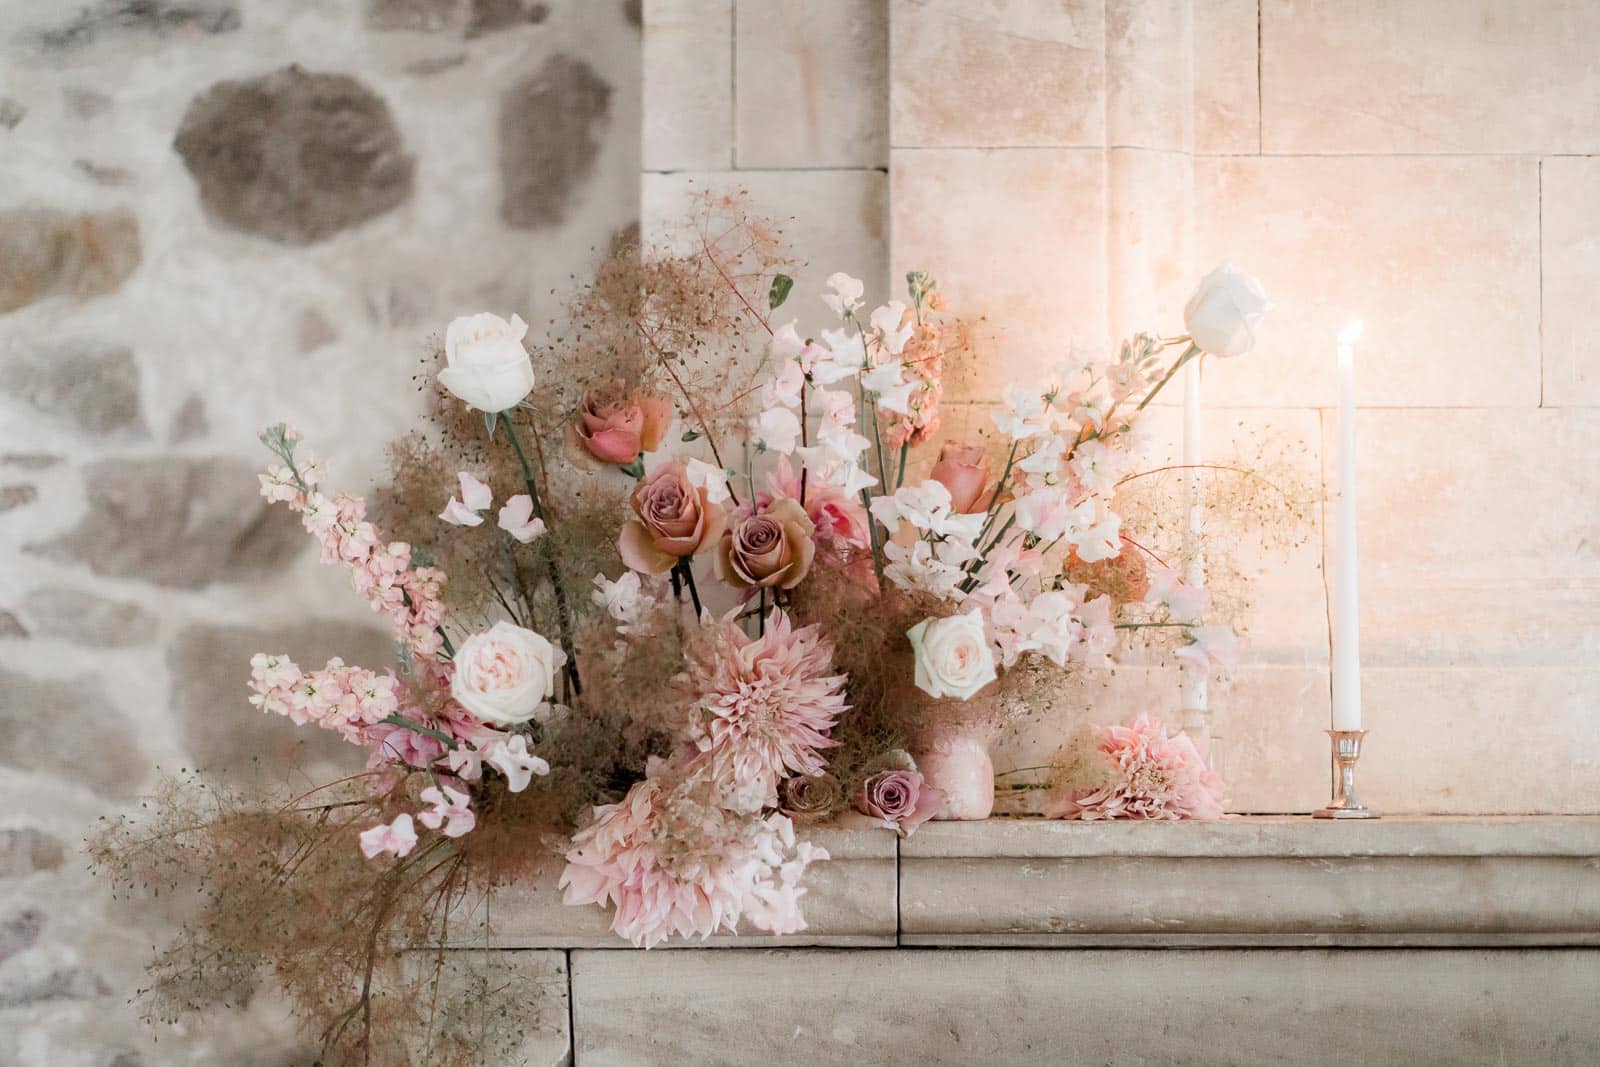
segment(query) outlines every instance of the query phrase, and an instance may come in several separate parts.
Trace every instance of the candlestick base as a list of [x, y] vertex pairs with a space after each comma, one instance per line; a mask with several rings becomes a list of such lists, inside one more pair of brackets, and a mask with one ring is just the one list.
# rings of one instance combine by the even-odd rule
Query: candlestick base
[[1313, 813], [1313, 817], [1327, 819], [1369, 819], [1381, 817], [1359, 801], [1355, 791], [1355, 771], [1366, 730], [1327, 730], [1332, 744], [1332, 772], [1333, 786], [1332, 799], [1327, 807]]
[[1180, 712], [1180, 731], [1193, 741], [1210, 770], [1220, 773], [1218, 762], [1218, 749], [1221, 738], [1213, 732], [1213, 713], [1207, 708], [1182, 708]]

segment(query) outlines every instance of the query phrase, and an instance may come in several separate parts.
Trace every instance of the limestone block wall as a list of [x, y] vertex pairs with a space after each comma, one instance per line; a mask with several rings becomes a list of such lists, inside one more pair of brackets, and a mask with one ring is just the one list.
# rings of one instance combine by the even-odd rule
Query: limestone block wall
[[[1351, 317], [1367, 322], [1358, 352], [1364, 679], [1370, 746], [1363, 770], [1368, 799], [1390, 811], [1596, 811], [1600, 790], [1591, 749], [1600, 737], [1597, 609], [1600, 605], [1600, 498], [1592, 459], [1600, 445], [1600, 346], [1588, 321], [1600, 272], [1600, 79], [1586, 49], [1600, 30], [1600, 6], [1556, 0], [1339, 0], [894, 0], [890, 5], [891, 268], [934, 270], [957, 304], [986, 313], [1004, 328], [999, 365], [1020, 375], [1053, 362], [1069, 341], [1119, 335], [1146, 323], [1173, 333], [1190, 279], [1226, 258], [1260, 275], [1277, 305], [1253, 356], [1205, 369], [1209, 445], [1225, 452], [1236, 433], [1264, 432], [1308, 447], [1308, 475], [1332, 464], [1335, 331]], [[1328, 637], [1320, 529], [1306, 552], [1262, 565], [1246, 666], [1217, 700], [1237, 810], [1302, 811], [1325, 801]], [[1101, 718], [1138, 707], [1174, 707], [1171, 680], [1132, 669], [1081, 714]], [[1035, 764], [1057, 734], [1042, 729], [1007, 742], [1007, 760]], [[1007, 374], [995, 373], [981, 390], [997, 394]]]
[[311, 659], [389, 662], [389, 642], [339, 574], [320, 566], [293, 519], [266, 513], [253, 488], [259, 426], [286, 418], [332, 463], [334, 480], [361, 492], [382, 464], [382, 442], [406, 430], [419, 409], [412, 368], [451, 316], [490, 307], [538, 325], [554, 314], [556, 295], [638, 219], [640, 10], [624, 0], [154, 0], [0, 0], [0, 806], [0, 1063], [64, 1067], [307, 1062], [267, 997], [195, 1034], [163, 1033], [158, 1047], [127, 1004], [156, 931], [127, 928], [86, 874], [77, 843], [101, 813], [128, 804], [164, 770], [201, 765], [250, 776], [252, 756], [316, 765], [346, 754], [250, 710], [243, 687], [248, 653], [269, 646]]

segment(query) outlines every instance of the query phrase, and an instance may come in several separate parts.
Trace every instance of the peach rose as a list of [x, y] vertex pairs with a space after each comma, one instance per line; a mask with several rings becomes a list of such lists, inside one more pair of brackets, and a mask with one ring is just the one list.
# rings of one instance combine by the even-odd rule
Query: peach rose
[[576, 435], [585, 449], [601, 462], [622, 465], [630, 464], [643, 452], [653, 451], [658, 447], [671, 419], [671, 405], [665, 398], [648, 394], [629, 394], [622, 379], [613, 379], [584, 394], [575, 425]]
[[950, 491], [953, 511], [965, 514], [986, 510], [990, 494], [984, 493], [989, 475], [989, 464], [983, 447], [953, 441], [942, 444], [938, 459], [931, 470], [932, 479], [941, 483]]
[[718, 578], [737, 588], [770, 587], [793, 589], [810, 570], [815, 554], [814, 523], [797, 501], [783, 496], [771, 501], [752, 513], [743, 513], [730, 523], [719, 544], [715, 564]]
[[691, 556], [722, 535], [727, 518], [720, 507], [708, 500], [706, 490], [690, 485], [684, 464], [675, 461], [664, 464], [635, 488], [629, 500], [637, 518], [624, 524], [619, 541], [619, 551], [625, 563], [633, 570], [656, 574], [666, 573], [682, 558]]

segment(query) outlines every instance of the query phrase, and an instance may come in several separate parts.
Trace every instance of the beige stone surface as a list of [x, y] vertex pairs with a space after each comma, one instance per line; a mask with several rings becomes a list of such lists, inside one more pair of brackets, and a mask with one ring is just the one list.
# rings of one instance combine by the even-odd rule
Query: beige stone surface
[[1593, 119], [1600, 102], [1600, 67], [1594, 63], [1593, 45], [1600, 32], [1600, 8], [1583, 0], [1541, 0], [1535, 3], [1507, 3], [1502, 0], [1348, 0], [1338, 3], [1261, 0], [1263, 146], [1268, 153], [1586, 153], [1600, 151], [1600, 127]]
[[734, 0], [643, 0], [642, 167], [647, 171], [714, 169], [732, 166], [734, 153], [733, 34]]
[[1104, 337], [1106, 312], [1104, 159], [1102, 151], [1049, 149], [953, 150], [892, 151], [892, 270], [896, 279], [912, 268], [933, 273], [954, 310], [988, 319], [984, 329], [995, 338], [986, 348], [989, 372], [946, 392], [950, 400], [999, 398], [1006, 384], [1040, 376], [1066, 355], [1073, 337], [1089, 343]]
[[747, 1064], [790, 1054], [816, 1064], [1038, 1063], [1263, 1065], [1410, 1064], [1425, 1067], [1471, 1064], [1588, 1064], [1600, 1054], [1600, 1026], [1591, 1008], [1600, 991], [1600, 955], [1592, 951], [1451, 952], [1223, 951], [1157, 952], [923, 951], [912, 952], [574, 953], [573, 964], [574, 1023], [579, 1064]]
[[888, 0], [738, 0], [736, 11], [736, 163], [740, 168], [809, 167], [880, 167], [887, 164], [888, 106]]
[[1194, 30], [1194, 150], [1201, 154], [1252, 154], [1260, 149], [1258, 74], [1258, 0], [1201, 0], [1193, 8]]
[[829, 312], [820, 300], [826, 277], [839, 270], [861, 278], [866, 284], [865, 299], [870, 307], [887, 298], [887, 175], [875, 170], [844, 169], [840, 170], [697, 172], [663, 175], [646, 174], [642, 181], [642, 231], [648, 241], [662, 241], [674, 223], [686, 216], [693, 197], [706, 188], [719, 193], [745, 190], [753, 209], [773, 220], [806, 265], [795, 274], [796, 286], [780, 314], [817, 322]]
[[1194, 178], [1192, 157], [1188, 153], [1116, 147], [1106, 152], [1106, 257], [1108, 306], [1105, 322], [1111, 341], [1118, 341], [1140, 330], [1158, 331], [1180, 321], [1182, 308], [1194, 286], [1193, 243]]
[[1357, 403], [1400, 407], [1535, 406], [1539, 399], [1538, 163], [1531, 159], [1442, 157], [1295, 158], [1243, 157], [1195, 160], [1196, 272], [1228, 259], [1262, 279], [1275, 308], [1260, 329], [1258, 349], [1246, 357], [1216, 364], [1208, 393], [1216, 402], [1259, 405], [1330, 406], [1335, 402], [1335, 336], [1343, 323], [1358, 317], [1367, 325], [1357, 356]]
[[1543, 364], [1542, 403], [1547, 406], [1600, 405], [1600, 333], [1593, 324], [1593, 297], [1600, 288], [1600, 224], [1597, 220], [1597, 207], [1600, 203], [1600, 157], [1554, 157], [1541, 160], [1541, 249]]
[[891, 144], [896, 147], [1093, 146], [1105, 144], [1105, 20], [1102, 0], [1060, 0], [1054, 3], [1031, 3], [1012, 0], [890, 0], [890, 102]]
[[[1600, 558], [1594, 541], [1600, 517], [1600, 473], [1587, 458], [1600, 454], [1600, 410], [1574, 408], [1518, 412], [1512, 419], [1502, 410], [1375, 410], [1359, 412], [1357, 421], [1363, 663], [1370, 667], [1396, 668], [1593, 666], [1600, 651]], [[1337, 418], [1326, 412], [1324, 440], [1335, 440]], [[1335, 455], [1325, 456], [1333, 491]]]
[[1126, 146], [1174, 151], [1191, 151], [1193, 139], [1194, 91], [1193, 35], [1194, 21], [1192, 0], [1105, 0], [1106, 143], [1111, 146]]
[[[847, 829], [823, 827], [798, 831], [807, 840], [827, 850], [831, 858], [808, 869], [803, 907], [808, 929], [793, 935], [776, 937], [746, 928], [735, 934], [717, 934], [705, 942], [672, 940], [659, 947], [678, 948], [706, 945], [734, 948], [824, 945], [862, 947], [894, 945], [897, 931], [896, 837], [883, 829]], [[610, 930], [611, 914], [607, 909], [563, 905], [557, 887], [561, 864], [553, 859], [536, 874], [497, 891], [489, 901], [477, 900], [463, 906], [452, 921], [452, 945], [464, 948], [627, 948], [629, 943]]]

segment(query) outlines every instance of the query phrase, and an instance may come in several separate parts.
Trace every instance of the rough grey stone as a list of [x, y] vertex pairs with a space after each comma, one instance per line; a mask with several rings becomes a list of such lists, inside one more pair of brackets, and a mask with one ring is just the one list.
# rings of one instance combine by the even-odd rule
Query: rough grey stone
[[146, 643], [156, 636], [158, 619], [135, 603], [109, 599], [79, 590], [61, 587], [45, 587], [29, 591], [24, 603], [25, 612], [41, 635], [61, 638], [91, 647], [122, 647]]
[[83, 298], [105, 294], [118, 289], [141, 261], [141, 246], [138, 220], [127, 210], [77, 214], [32, 208], [0, 212], [0, 315], [50, 296], [67, 294]]
[[58, 969], [40, 977], [15, 979], [0, 988], [0, 1009], [19, 1008], [50, 1001], [67, 1000], [83, 1000], [109, 996], [112, 991], [104, 979], [90, 971], [75, 967]]
[[542, 23], [549, 15], [548, 4], [526, 0], [471, 0], [470, 9], [465, 35], [468, 39], [488, 33], [520, 25]]
[[25, 827], [0, 830], [0, 878], [17, 878], [41, 871], [52, 871], [60, 868], [65, 860], [65, 847], [59, 839], [37, 828]]
[[467, 52], [458, 52], [439, 56], [420, 59], [405, 66], [405, 72], [420, 77], [429, 77], [465, 65], [468, 59]]
[[0, 963], [35, 944], [45, 924], [44, 913], [31, 907], [13, 912], [0, 922]]
[[636, 28], [642, 28], [643, 23], [642, 12], [642, 0], [622, 0], [622, 6], [625, 19]]
[[31, 636], [29, 632], [15, 614], [9, 611], [0, 610], [0, 639], [25, 639]]
[[366, 0], [365, 17], [367, 28], [380, 31], [404, 30], [430, 32], [457, 29], [463, 24], [465, 0]]
[[23, 483], [0, 486], [0, 513], [33, 503], [37, 498], [38, 494], [37, 487], [31, 484]]
[[[30, 771], [49, 766], [82, 768], [77, 780], [109, 798], [124, 799], [133, 795], [146, 776], [147, 765], [131, 725], [112, 703], [99, 681], [89, 674], [65, 680], [38, 679], [0, 668], [0, 763]], [[91, 766], [83, 765], [86, 758], [93, 761]]]
[[587, 62], [573, 56], [558, 54], [551, 56], [538, 71], [513, 85], [502, 98], [500, 117], [500, 164], [503, 190], [501, 217], [516, 228], [533, 229], [555, 225], [565, 219], [581, 183], [592, 173], [600, 150], [599, 134], [609, 116], [611, 88]]
[[84, 158], [73, 161], [73, 167], [97, 184], [109, 187], [124, 187], [132, 185], [134, 181], [134, 174], [126, 168], [116, 166], [100, 165]]
[[62, 90], [68, 110], [75, 116], [82, 119], [92, 119], [108, 113], [113, 106], [112, 97], [99, 91], [77, 87], [69, 87]]
[[174, 414], [169, 431], [169, 441], [174, 444], [188, 442], [205, 436], [209, 431], [210, 427], [203, 398], [197, 394], [190, 394]]
[[106, 1061], [105, 1067], [144, 1067], [144, 1060], [137, 1052], [130, 1050], [119, 1050]]
[[342, 74], [314, 73], [292, 66], [259, 77], [218, 83], [191, 102], [173, 144], [198, 184], [206, 215], [220, 225], [294, 246], [313, 243], [392, 210], [412, 194], [414, 168], [385, 101], [356, 79]]
[[78, 429], [96, 436], [147, 436], [141, 409], [139, 368], [133, 352], [127, 347], [80, 341], [53, 348], [19, 353], [0, 365], [0, 389], [38, 410], [73, 424]]
[[361, 752], [333, 733], [310, 726], [296, 726], [287, 719], [256, 709], [248, 703], [249, 660], [256, 652], [285, 653], [305, 670], [318, 669], [334, 657], [377, 671], [394, 664], [393, 642], [385, 631], [366, 625], [325, 621], [275, 628], [193, 625], [180, 633], [171, 647], [167, 660], [173, 683], [172, 702], [187, 749], [200, 768], [234, 774], [268, 766], [281, 778], [282, 766], [320, 764], [342, 767], [361, 765]]
[[51, 558], [85, 562], [96, 575], [137, 579], [164, 586], [195, 589], [218, 581], [243, 581], [274, 573], [303, 549], [309, 539], [288, 509], [270, 507], [259, 495], [255, 468], [235, 458], [162, 458], [101, 460], [83, 469], [89, 510], [76, 528], [53, 541], [24, 549]]
[[179, 32], [222, 33], [239, 29], [241, 22], [237, 6], [229, 0], [102, 0], [98, 4], [81, 9], [75, 18], [58, 26], [37, 32], [33, 38], [47, 49], [72, 50], [85, 47], [104, 37], [122, 34], [136, 34], [165, 38]]
[[26, 116], [28, 112], [27, 107], [17, 100], [7, 97], [0, 97], [0, 126], [7, 130], [14, 129]]
[[34, 471], [47, 469], [58, 465], [63, 462], [63, 457], [47, 453], [7, 453], [0, 456], [0, 465], [16, 467], [20, 469]]

